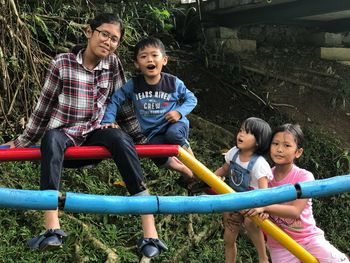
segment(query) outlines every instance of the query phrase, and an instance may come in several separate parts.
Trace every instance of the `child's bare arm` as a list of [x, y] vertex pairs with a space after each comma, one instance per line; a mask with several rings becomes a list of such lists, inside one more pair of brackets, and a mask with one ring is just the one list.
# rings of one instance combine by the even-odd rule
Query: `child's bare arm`
[[244, 211], [244, 215], [247, 216], [253, 216], [264, 212], [273, 215], [286, 218], [294, 218], [296, 219], [300, 217], [300, 215], [304, 209], [308, 201], [308, 199], [298, 199], [288, 204], [276, 204], [268, 206], [257, 208], [255, 208]]
[[14, 141], [9, 141], [5, 143], [0, 145], [1, 146], [9, 146], [11, 148], [15, 148], [16, 147]]
[[268, 188], [268, 180], [266, 176], [259, 178], [258, 181], [258, 185], [259, 189], [263, 189]]
[[268, 206], [267, 206], [265, 210], [267, 213], [282, 217], [289, 218], [299, 218], [306, 205], [307, 205], [308, 199], [298, 199], [288, 204], [279, 204]]
[[214, 172], [216, 176], [223, 178], [228, 174], [229, 169], [229, 165], [230, 164], [226, 163], [224, 164]]

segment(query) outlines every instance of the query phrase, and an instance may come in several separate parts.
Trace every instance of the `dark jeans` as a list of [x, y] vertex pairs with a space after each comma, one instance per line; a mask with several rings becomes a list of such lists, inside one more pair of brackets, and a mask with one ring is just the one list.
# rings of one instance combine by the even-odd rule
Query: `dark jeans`
[[[151, 138], [148, 142], [148, 144], [172, 144], [189, 147], [189, 145], [188, 140], [187, 142], [189, 130], [187, 125], [181, 122], [175, 122], [177, 123], [170, 124], [167, 129], [164, 133], [158, 134]], [[167, 161], [169, 157], [162, 157], [160, 158], [152, 158], [153, 162], [158, 166], [164, 165]]]
[[[129, 192], [132, 195], [139, 193], [147, 189], [146, 188], [139, 160], [131, 137], [120, 129], [105, 129], [101, 130], [95, 130], [89, 134], [82, 146], [105, 146], [110, 152], [114, 161], [117, 166]], [[89, 164], [97, 163], [102, 160], [76, 160], [64, 161], [64, 152], [68, 146], [73, 146], [72, 140], [61, 131], [57, 129], [52, 129], [45, 134], [41, 142], [41, 153], [42, 157], [41, 162], [41, 171], [40, 190], [46, 190], [50, 189], [59, 191], [61, 174], [63, 167], [78, 167]]]

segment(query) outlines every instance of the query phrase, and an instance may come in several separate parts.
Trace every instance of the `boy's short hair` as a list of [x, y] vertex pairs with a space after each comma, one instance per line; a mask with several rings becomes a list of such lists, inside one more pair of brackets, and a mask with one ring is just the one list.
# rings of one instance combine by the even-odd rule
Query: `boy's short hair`
[[153, 37], [147, 37], [142, 39], [135, 45], [134, 50], [133, 58], [135, 62], [136, 60], [137, 62], [137, 56], [140, 50], [142, 50], [148, 46], [152, 46], [158, 48], [159, 48], [164, 57], [166, 54], [165, 47], [161, 40], [157, 38]]

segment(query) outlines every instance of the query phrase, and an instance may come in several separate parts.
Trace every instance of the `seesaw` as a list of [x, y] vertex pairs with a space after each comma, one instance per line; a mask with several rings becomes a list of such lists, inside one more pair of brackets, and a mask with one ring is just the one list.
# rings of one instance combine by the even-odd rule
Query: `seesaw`
[[[123, 202], [130, 198], [143, 204], [137, 206], [138, 213], [159, 213], [168, 207], [170, 202], [174, 202], [174, 207], [182, 207], [179, 204], [180, 199], [174, 201], [173, 197], [143, 197], [139, 200], [140, 197], [107, 197], [83, 194], [67, 193], [64, 199], [59, 200], [55, 193], [45, 191], [48, 199], [55, 208], [62, 207], [66, 210], [73, 212], [83, 208], [86, 200], [90, 199], [87, 203], [91, 206], [91, 198], [99, 204], [98, 207], [104, 202], [116, 202], [120, 204], [120, 198], [126, 198]], [[179, 146], [171, 145], [137, 145], [136, 149], [140, 157], [151, 156], [151, 157], [170, 156], [175, 156], [193, 171], [196, 176], [213, 188], [218, 194], [234, 193], [234, 191], [225, 183], [216, 177], [212, 172], [196, 159]], [[262, 220], [256, 216], [250, 218], [268, 234], [282, 245], [303, 262], [318, 262], [313, 256], [269, 220]], [[111, 158], [108, 150], [103, 147], [93, 146], [87, 147], [69, 147], [64, 155], [66, 159], [98, 159]], [[0, 150], [0, 161], [37, 160], [41, 158], [40, 149], [36, 148], [18, 148], [14, 149]], [[252, 198], [251, 194], [256, 191], [232, 195], [216, 196], [211, 199], [220, 200], [222, 208], [216, 208], [209, 213], [215, 212], [237, 210], [249, 207], [225, 207], [225, 204], [231, 202], [242, 195], [251, 200], [263, 199], [262, 196]], [[303, 183], [288, 189], [289, 194], [294, 196], [292, 200], [298, 198], [308, 198], [314, 196], [310, 194], [325, 193], [323, 184], [316, 188], [310, 187], [306, 182], [304, 186], [305, 190], [303, 194], [300, 190]], [[192, 204], [190, 206], [199, 207], [198, 202], [206, 202], [210, 201], [210, 197], [207, 196], [203, 197], [183, 197], [183, 202]], [[337, 192], [340, 185], [346, 186], [345, 182], [350, 180], [345, 175], [345, 181], [335, 187], [331, 187], [332, 183], [326, 184], [329, 191], [328, 193]], [[0, 200], [9, 199], [17, 194], [24, 196], [28, 196], [26, 193], [9, 191], [3, 190], [7, 198], [1, 198]], [[187, 206], [183, 207], [187, 207], [187, 213], [201, 213], [198, 211], [193, 211]], [[252, 207], [257, 207], [273, 203], [259, 203]], [[162, 209], [155, 204], [165, 204]], [[230, 196], [230, 200], [222, 200], [226, 196]], [[255, 190], [267, 193], [270, 189], [265, 190]], [[203, 198], [193, 203], [194, 198]], [[11, 208], [20, 208], [18, 203]], [[36, 193], [31, 192], [31, 196], [34, 197]], [[99, 213], [96, 206], [94, 212]], [[103, 206], [110, 206], [110, 204], [103, 204]], [[89, 212], [82, 209], [80, 212]], [[178, 213], [185, 213], [186, 211], [180, 211]], [[141, 211], [141, 207], [147, 210]], [[275, 196], [286, 194], [275, 194]], [[16, 190], [19, 191], [29, 191], [27, 190]], [[111, 213], [109, 210], [104, 213]], [[344, 190], [349, 191], [349, 187]], [[123, 213], [132, 213], [125, 211]], [[144, 202], [148, 202], [146, 206]]]

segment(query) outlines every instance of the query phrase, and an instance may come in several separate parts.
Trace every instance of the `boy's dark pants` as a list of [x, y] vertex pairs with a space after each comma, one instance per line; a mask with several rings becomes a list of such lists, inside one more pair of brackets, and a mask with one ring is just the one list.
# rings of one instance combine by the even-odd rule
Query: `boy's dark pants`
[[[166, 131], [162, 133], [156, 135], [148, 141], [148, 144], [172, 144], [189, 147], [188, 140], [187, 142], [188, 137], [189, 129], [186, 124], [185, 124], [181, 122], [177, 122], [169, 125]], [[163, 165], [168, 161], [168, 157], [162, 157], [158, 158], [152, 158], [153, 162], [158, 166], [162, 166]]]
[[[89, 134], [82, 146], [105, 146], [110, 152], [114, 161], [117, 166], [129, 192], [132, 195], [137, 194], [147, 189], [146, 188], [139, 160], [131, 137], [120, 129], [98, 129]], [[74, 145], [72, 141], [63, 131], [56, 129], [52, 129], [45, 134], [41, 143], [41, 153], [42, 157], [41, 162], [41, 169], [40, 190], [59, 190], [61, 174], [63, 166], [68, 167], [80, 167], [89, 164], [99, 163], [102, 160], [78, 160], [64, 161], [64, 153], [67, 147]]]

